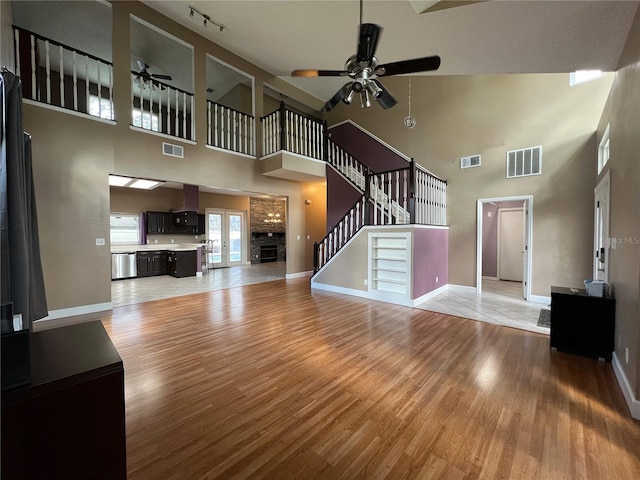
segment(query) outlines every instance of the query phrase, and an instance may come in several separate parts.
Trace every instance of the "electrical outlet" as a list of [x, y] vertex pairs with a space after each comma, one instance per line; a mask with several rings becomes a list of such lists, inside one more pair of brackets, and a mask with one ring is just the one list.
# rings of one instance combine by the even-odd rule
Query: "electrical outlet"
[[174, 239], [171, 239], [170, 242], [172, 245], [174, 243]]
[[439, 278], [437, 275], [435, 278], [435, 282], [438, 283], [439, 282]]
[[310, 240], [310, 235], [307, 235], [306, 239], [307, 237], [307, 240]]
[[364, 286], [367, 286], [368, 284], [368, 279], [364, 279]]
[[629, 349], [627, 346], [625, 349], [625, 363], [628, 364], [629, 362]]
[[297, 240], [300, 240], [300, 235], [297, 235]]
[[154, 243], [157, 244], [158, 242], [158, 240], [156, 239], [154, 239]]

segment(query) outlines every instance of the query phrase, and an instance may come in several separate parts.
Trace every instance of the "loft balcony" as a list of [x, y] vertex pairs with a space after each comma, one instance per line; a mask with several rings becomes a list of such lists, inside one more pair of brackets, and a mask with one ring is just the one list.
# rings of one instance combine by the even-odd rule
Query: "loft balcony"
[[262, 130], [262, 149], [263, 155], [260, 160], [260, 170], [263, 175], [302, 182], [323, 180], [326, 176], [326, 149], [325, 145], [326, 131], [326, 124], [321, 121], [294, 111], [288, 108], [281, 102], [279, 109], [261, 118]]

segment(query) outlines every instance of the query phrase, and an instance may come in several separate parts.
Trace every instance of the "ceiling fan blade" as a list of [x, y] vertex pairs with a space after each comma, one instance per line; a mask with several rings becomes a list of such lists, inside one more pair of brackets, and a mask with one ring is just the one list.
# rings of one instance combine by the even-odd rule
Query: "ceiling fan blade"
[[386, 76], [404, 74], [437, 70], [440, 66], [441, 60], [439, 56], [433, 56], [429, 57], [426, 57], [389, 63], [377, 67], [374, 73], [378, 76]]
[[172, 80], [172, 78], [170, 75], [158, 74], [151, 74], [152, 77], [157, 79]]
[[140, 60], [137, 60], [137, 63], [141, 72], [146, 71], [146, 70], [149, 66], [144, 62]]
[[344, 99], [350, 90], [353, 82], [349, 82], [342, 87], [329, 101], [327, 101], [321, 110], [321, 112], [326, 113], [330, 111]]
[[396, 105], [397, 101], [395, 99], [385, 87], [379, 81], [375, 79], [370, 79], [382, 90], [382, 94], [377, 97], [376, 99], [379, 103], [384, 109], [388, 109]]
[[291, 76], [298, 77], [315, 77], [338, 76], [344, 76], [348, 75], [348, 72], [343, 70], [295, 70], [291, 72]]
[[357, 62], [370, 62], [375, 54], [380, 34], [382, 30], [382, 27], [375, 24], [366, 23], [361, 25], [360, 29], [357, 53]]

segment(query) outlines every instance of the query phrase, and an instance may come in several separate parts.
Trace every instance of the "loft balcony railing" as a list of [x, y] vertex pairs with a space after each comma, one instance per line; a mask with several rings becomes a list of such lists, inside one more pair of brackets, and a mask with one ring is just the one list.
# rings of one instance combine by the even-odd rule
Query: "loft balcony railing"
[[14, 38], [16, 70], [22, 82], [23, 98], [53, 106], [110, 120], [114, 120], [113, 105], [113, 64], [90, 54], [68, 46], [30, 31], [14, 26]]
[[285, 151], [320, 160], [324, 160], [325, 156], [324, 137], [325, 139], [326, 124], [319, 120], [288, 109], [282, 101], [279, 109], [261, 118], [262, 128], [262, 155], [266, 156], [281, 151]]
[[207, 107], [208, 137], [207, 141], [208, 145], [218, 148], [252, 156], [255, 156], [255, 140], [254, 136], [255, 128], [255, 117], [214, 102], [207, 100]]
[[194, 98], [193, 94], [154, 79], [144, 81], [136, 72], [131, 71], [132, 83], [132, 125], [144, 129], [187, 140], [195, 141], [195, 130], [193, 114], [194, 110]]

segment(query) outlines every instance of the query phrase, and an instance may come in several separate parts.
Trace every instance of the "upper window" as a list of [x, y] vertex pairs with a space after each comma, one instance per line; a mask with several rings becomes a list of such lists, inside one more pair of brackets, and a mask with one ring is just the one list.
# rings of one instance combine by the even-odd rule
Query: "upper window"
[[541, 174], [542, 162], [542, 146], [536, 146], [507, 152], [507, 158], [506, 177], [511, 178]]
[[135, 214], [115, 214], [113, 212], [110, 216], [110, 241], [112, 245], [117, 244], [138, 244], [140, 241], [140, 228], [139, 215]]
[[609, 159], [610, 151], [610, 124], [608, 124], [606, 128], [598, 148], [598, 174], [602, 171]]
[[570, 86], [588, 82], [596, 79], [602, 77], [603, 72], [599, 70], [579, 70], [570, 73]]

